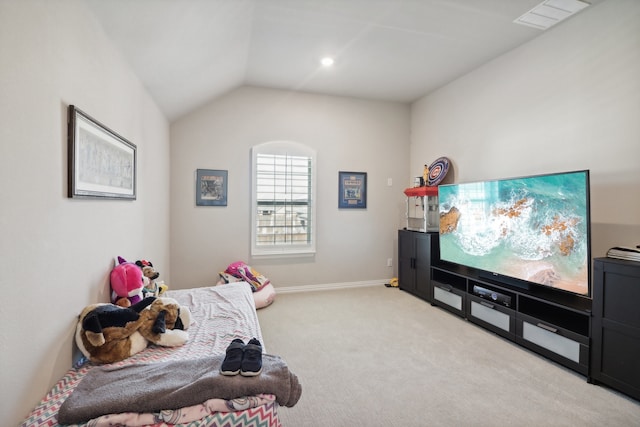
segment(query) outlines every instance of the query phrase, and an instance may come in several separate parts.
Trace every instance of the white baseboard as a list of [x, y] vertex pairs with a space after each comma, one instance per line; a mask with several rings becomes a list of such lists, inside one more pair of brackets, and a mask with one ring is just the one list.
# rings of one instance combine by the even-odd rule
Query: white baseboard
[[275, 287], [276, 294], [292, 293], [297, 292], [322, 291], [326, 290], [349, 289], [363, 287], [383, 285], [390, 282], [390, 279], [380, 279], [377, 280], [354, 282], [333, 283], [327, 284], [302, 285], [279, 287]]

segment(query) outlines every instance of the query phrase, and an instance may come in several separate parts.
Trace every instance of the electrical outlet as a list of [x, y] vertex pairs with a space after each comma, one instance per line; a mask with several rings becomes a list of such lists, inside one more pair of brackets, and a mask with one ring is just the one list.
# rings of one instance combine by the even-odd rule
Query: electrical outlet
[[392, 258], [388, 258], [387, 261], [387, 267], [392, 267]]

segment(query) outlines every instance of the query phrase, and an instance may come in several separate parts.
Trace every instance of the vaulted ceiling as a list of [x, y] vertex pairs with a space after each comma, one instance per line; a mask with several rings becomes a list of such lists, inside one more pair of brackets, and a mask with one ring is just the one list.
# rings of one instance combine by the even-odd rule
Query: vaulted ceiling
[[[540, 29], [513, 23], [515, 19], [538, 4], [541, 0], [110, 0], [85, 0], [106, 33], [127, 60], [169, 120], [173, 120], [239, 86], [249, 85], [388, 101], [411, 102], [543, 33]], [[331, 56], [336, 61], [332, 67], [323, 68], [318, 61], [325, 56]]]

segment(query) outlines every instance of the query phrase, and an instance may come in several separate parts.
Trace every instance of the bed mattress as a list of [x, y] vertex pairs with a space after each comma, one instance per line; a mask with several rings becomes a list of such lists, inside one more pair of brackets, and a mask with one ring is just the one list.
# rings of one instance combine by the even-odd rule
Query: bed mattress
[[[168, 291], [167, 296], [190, 308], [194, 322], [188, 330], [190, 339], [184, 346], [173, 348], [152, 346], [125, 360], [109, 365], [117, 366], [202, 358], [215, 354], [224, 354], [227, 347], [234, 338], [239, 338], [246, 342], [254, 336], [264, 345], [250, 285], [244, 282], [238, 282], [218, 286]], [[193, 407], [147, 414], [128, 413], [98, 418], [79, 425], [93, 427], [112, 425], [116, 422], [130, 426], [140, 425], [193, 427], [244, 426], [281, 427], [277, 414], [278, 406], [273, 395], [256, 395], [231, 400], [213, 399]], [[58, 426], [57, 415], [60, 406], [95, 365], [88, 363], [82, 366], [70, 369], [55, 385], [23, 422], [22, 427]]]

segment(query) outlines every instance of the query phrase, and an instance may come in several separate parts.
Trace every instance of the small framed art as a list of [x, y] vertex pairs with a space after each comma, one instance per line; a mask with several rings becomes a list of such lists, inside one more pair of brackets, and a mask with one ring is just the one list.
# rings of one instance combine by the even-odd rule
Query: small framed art
[[228, 176], [228, 170], [197, 169], [196, 176], [196, 206], [227, 206]]
[[366, 208], [367, 202], [367, 173], [363, 172], [349, 172], [339, 171], [339, 202], [338, 207], [342, 209], [362, 209]]
[[72, 105], [68, 109], [68, 198], [136, 199], [136, 146], [121, 136], [114, 132]]

